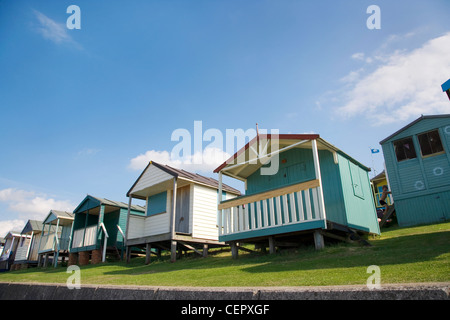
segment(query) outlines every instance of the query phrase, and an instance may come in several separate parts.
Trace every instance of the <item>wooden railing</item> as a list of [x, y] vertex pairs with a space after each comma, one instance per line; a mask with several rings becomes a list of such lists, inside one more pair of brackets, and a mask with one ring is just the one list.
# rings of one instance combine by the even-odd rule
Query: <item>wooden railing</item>
[[94, 226], [87, 227], [85, 230], [84, 228], [75, 230], [74, 231], [73, 235], [72, 248], [76, 248], [88, 246], [97, 244], [96, 243], [97, 237], [97, 225], [92, 225]]
[[220, 203], [218, 207], [219, 211], [219, 235], [228, 235], [237, 233], [262, 229], [300, 223], [317, 220], [323, 220], [324, 218], [320, 203], [320, 184], [318, 179], [305, 182], [293, 185], [252, 195], [240, 197]]
[[30, 243], [20, 246], [20, 245], [17, 247], [15, 258], [14, 258], [16, 261], [25, 260], [27, 259], [28, 252], [29, 250], [29, 246], [32, 244]]
[[55, 233], [52, 233], [42, 236], [39, 250], [40, 252], [49, 251], [53, 251], [54, 249], [54, 243]]

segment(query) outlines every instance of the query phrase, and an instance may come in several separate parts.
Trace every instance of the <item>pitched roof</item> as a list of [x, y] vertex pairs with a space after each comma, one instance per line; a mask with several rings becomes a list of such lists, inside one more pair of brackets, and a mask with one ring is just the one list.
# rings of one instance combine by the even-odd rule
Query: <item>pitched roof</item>
[[[91, 196], [91, 197], [96, 199], [100, 201], [101, 204], [113, 206], [123, 208], [128, 208], [128, 204], [127, 204], [123, 202], [115, 201], [104, 198], [102, 198]], [[139, 205], [131, 205], [131, 209], [139, 211], [145, 211], [145, 208]]]
[[393, 137], [399, 134], [405, 130], [411, 127], [417, 123], [425, 119], [429, 119], [444, 118], [450, 117], [450, 114], [443, 114], [439, 115], [430, 115], [426, 116], [422, 115], [417, 119], [408, 124], [397, 131], [386, 138], [379, 142], [380, 144], [381, 145], [392, 138]]
[[28, 220], [21, 233], [22, 234], [28, 233], [33, 231], [41, 231], [42, 229], [43, 224], [41, 221], [33, 220]]
[[71, 212], [55, 210], [52, 209], [51, 211], [56, 217], [61, 218], [74, 218], [74, 214]]
[[[324, 149], [339, 154], [348, 159], [363, 169], [369, 172], [372, 170], [322, 138], [317, 134], [261, 134], [254, 138], [221, 165], [214, 170], [214, 172], [223, 172], [223, 174], [236, 178], [241, 178], [245, 179], [264, 165], [259, 159], [260, 155], [256, 153], [254, 146], [257, 142], [267, 141], [266, 150], [270, 144], [271, 152], [267, 151], [268, 155], [265, 155], [266, 159], [270, 155], [274, 155], [284, 151], [290, 148], [296, 147], [311, 148], [312, 140], [316, 140], [318, 149]], [[244, 157], [246, 161], [240, 161], [239, 157]], [[272, 141], [278, 141], [273, 147], [272, 145]], [[258, 163], [251, 163], [255, 161]]]
[[[127, 204], [123, 202], [115, 201], [103, 198], [97, 197], [91, 195], [87, 195], [80, 203], [74, 211], [74, 212], [78, 212], [79, 208], [82, 207], [83, 203], [90, 198], [98, 201], [99, 202], [99, 206], [102, 205], [107, 205], [122, 208], [128, 208], [128, 204]], [[137, 211], [145, 212], [145, 208], [143, 206], [137, 205], [131, 205], [130, 209]]]
[[229, 164], [234, 162], [234, 160], [238, 158], [239, 155], [243, 153], [248, 149], [255, 143], [260, 139], [270, 139], [275, 138], [281, 140], [308, 140], [320, 138], [319, 134], [280, 134], [276, 135], [268, 134], [261, 134], [256, 136], [243, 147], [236, 152], [232, 157], [227, 160], [214, 170], [215, 173], [220, 171]]
[[386, 178], [385, 172], [383, 169], [383, 171], [379, 173], [379, 174], [374, 177], [370, 179], [370, 181], [381, 180]]
[[[150, 161], [146, 168], [143, 171], [136, 181], [130, 189], [127, 194], [128, 197], [131, 191], [147, 169], [151, 165], [152, 165], [177, 178], [182, 178], [205, 185], [218, 189], [219, 188], [219, 184], [218, 180], [195, 173], [192, 173], [182, 169], [178, 169], [167, 165], [162, 164], [152, 161]], [[222, 184], [222, 190], [233, 194], [240, 195], [241, 193], [240, 191], [226, 184]]]

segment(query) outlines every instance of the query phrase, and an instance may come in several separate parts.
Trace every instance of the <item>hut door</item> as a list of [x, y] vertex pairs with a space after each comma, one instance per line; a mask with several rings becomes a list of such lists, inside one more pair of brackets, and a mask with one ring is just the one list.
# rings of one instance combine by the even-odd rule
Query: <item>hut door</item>
[[190, 186], [185, 187], [179, 188], [178, 187], [176, 197], [176, 203], [175, 226], [175, 232], [189, 234], [189, 219], [190, 197]]

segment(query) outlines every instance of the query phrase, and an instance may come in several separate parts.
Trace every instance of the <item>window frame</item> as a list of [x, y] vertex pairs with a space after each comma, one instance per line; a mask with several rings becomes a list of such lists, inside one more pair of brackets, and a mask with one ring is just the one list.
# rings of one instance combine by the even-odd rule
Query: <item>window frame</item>
[[[402, 162], [410, 160], [417, 159], [418, 155], [417, 154], [416, 147], [414, 142], [414, 138], [413, 136], [409, 136], [407, 137], [401, 138], [392, 142], [393, 150], [394, 150], [394, 154], [396, 158], [397, 162]], [[396, 143], [407, 140], [410, 139], [411, 143], [415, 156], [414, 158], [407, 157], [403, 159], [399, 160], [396, 147]], [[406, 152], [404, 155], [406, 156]]]
[[[445, 154], [445, 150], [443, 142], [442, 144], [442, 139], [440, 134], [439, 129], [433, 129], [428, 131], [427, 131], [417, 134], [417, 139], [420, 150], [420, 154], [422, 157], [423, 158], [427, 158], [443, 154]], [[427, 140], [430, 145], [430, 149], [432, 149], [432, 144], [431, 146], [430, 140], [428, 134], [432, 132], [436, 132], [439, 139], [439, 142], [441, 146], [442, 150], [437, 152], [435, 152], [428, 154], [424, 155], [422, 150], [423, 150], [421, 142], [420, 136], [427, 135]]]

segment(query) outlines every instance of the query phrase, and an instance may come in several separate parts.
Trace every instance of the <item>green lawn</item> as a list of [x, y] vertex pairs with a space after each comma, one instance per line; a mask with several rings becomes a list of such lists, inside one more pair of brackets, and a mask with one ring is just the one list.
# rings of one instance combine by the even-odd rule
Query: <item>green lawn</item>
[[[135, 258], [128, 264], [123, 262], [84, 266], [81, 270], [81, 284], [109, 284], [171, 286], [309, 286], [365, 284], [369, 275], [366, 268], [371, 265], [378, 265], [381, 270], [381, 283], [450, 282], [450, 222], [440, 224], [407, 228], [398, 228], [394, 227], [383, 229], [382, 235], [370, 240], [372, 247], [365, 247], [354, 244], [337, 244], [328, 246], [323, 250], [317, 251], [309, 247], [283, 251], [273, 255], [240, 252], [239, 260], [232, 260], [229, 250], [212, 252], [207, 259], [192, 255], [171, 264], [166, 255], [159, 260], [153, 258], [151, 264], [144, 266], [144, 258]], [[0, 274], [0, 282], [35, 282], [66, 283], [69, 275], [64, 267], [43, 269], [39, 268], [8, 272]]]

